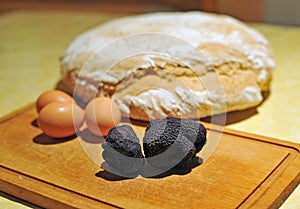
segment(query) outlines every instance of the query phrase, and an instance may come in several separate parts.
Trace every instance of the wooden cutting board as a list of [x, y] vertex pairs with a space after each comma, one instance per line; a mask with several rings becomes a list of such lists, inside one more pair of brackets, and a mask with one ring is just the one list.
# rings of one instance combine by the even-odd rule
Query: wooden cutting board
[[[221, 139], [219, 145], [212, 155], [201, 164], [185, 174], [173, 173], [159, 177], [139, 177], [132, 179], [119, 178], [106, 172], [90, 159], [84, 151], [78, 138], [70, 138], [62, 141], [49, 138], [42, 134], [39, 128], [35, 126], [36, 113], [32, 104], [0, 120], [0, 189], [6, 192], [44, 207], [51, 208], [188, 208], [277, 208], [288, 196], [300, 182], [300, 145], [265, 137], [228, 130], [223, 133], [213, 129], [209, 129], [209, 134], [214, 135], [213, 133], [221, 134]], [[144, 127], [133, 126], [137, 132], [143, 131]], [[91, 139], [90, 144], [97, 143]], [[214, 140], [212, 136], [209, 140]]]

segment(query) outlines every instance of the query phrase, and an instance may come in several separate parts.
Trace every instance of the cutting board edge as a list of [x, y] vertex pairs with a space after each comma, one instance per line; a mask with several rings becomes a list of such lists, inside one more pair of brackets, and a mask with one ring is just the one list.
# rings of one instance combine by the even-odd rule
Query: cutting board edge
[[[4, 167], [0, 165], [0, 190], [6, 193], [25, 200], [32, 203], [42, 207], [49, 208], [61, 209], [70, 208], [93, 208], [101, 206], [101, 208], [119, 208], [119, 207], [110, 203], [101, 201], [102, 200], [96, 200], [90, 197], [87, 197], [82, 194], [78, 194], [72, 191], [70, 191], [62, 187], [56, 187], [56, 185], [52, 185], [49, 183], [14, 170]], [[54, 191], [50, 193], [49, 194], [49, 190]]]

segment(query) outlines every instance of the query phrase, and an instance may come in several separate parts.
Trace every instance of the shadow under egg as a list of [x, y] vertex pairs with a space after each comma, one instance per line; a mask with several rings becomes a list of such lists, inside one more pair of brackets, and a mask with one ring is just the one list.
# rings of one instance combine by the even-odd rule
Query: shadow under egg
[[34, 143], [39, 144], [45, 145], [58, 144], [63, 143], [74, 139], [78, 136], [75, 134], [71, 136], [60, 138], [55, 138], [45, 135], [47, 134], [41, 133], [43, 134], [40, 134], [34, 137], [32, 140]]
[[90, 130], [89, 132], [88, 128], [83, 129], [82, 131], [78, 131], [78, 133], [77, 134], [79, 138], [80, 136], [80, 139], [87, 143], [92, 144], [100, 144], [104, 142], [105, 142], [105, 138], [104, 136], [100, 136], [93, 134]]

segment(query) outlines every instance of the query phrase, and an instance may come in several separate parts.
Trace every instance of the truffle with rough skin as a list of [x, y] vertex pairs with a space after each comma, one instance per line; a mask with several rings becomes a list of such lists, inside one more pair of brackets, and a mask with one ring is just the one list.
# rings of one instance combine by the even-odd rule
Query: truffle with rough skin
[[106, 138], [106, 142], [103, 143], [102, 146], [104, 150], [102, 154], [103, 158], [108, 165], [117, 171], [121, 174], [133, 174], [138, 172], [142, 167], [144, 163], [144, 159], [139, 142], [139, 140], [137, 136], [133, 130], [129, 125], [123, 125], [121, 126], [115, 127], [110, 130]]
[[166, 117], [168, 118], [153, 120], [147, 128], [143, 140], [143, 145], [144, 153], [148, 163], [154, 167], [170, 169], [174, 167], [179, 169], [186, 168], [190, 167], [192, 162], [196, 156], [196, 153], [198, 153], [206, 143], [206, 130], [203, 125], [191, 120], [184, 119], [171, 117]]
[[202, 149], [206, 142], [206, 135], [207, 133], [205, 128], [203, 125], [192, 120], [184, 119], [179, 119], [174, 118], [174, 120], [182, 121], [181, 122], [182, 127], [185, 131], [182, 132], [187, 138], [188, 139], [194, 144], [196, 149], [196, 153], [198, 153]]

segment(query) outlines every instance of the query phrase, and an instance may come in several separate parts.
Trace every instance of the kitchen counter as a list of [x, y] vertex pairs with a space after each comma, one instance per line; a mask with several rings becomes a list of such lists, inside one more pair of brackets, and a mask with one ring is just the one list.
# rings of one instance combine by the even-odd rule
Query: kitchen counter
[[[31, 11], [13, 11], [15, 12], [4, 13], [0, 15], [0, 88], [1, 109], [0, 116], [1, 117], [32, 102], [37, 98], [39, 94], [46, 90], [53, 89], [60, 80], [59, 59], [69, 43], [80, 33], [92, 27], [115, 17], [117, 15], [98, 13], [94, 13]], [[273, 72], [273, 77], [270, 94], [262, 104], [244, 118], [239, 120], [233, 120], [225, 126], [232, 129], [266, 136], [298, 143], [300, 143], [300, 106], [298, 103], [300, 96], [300, 70], [298, 69], [300, 65], [300, 28], [294, 27], [269, 25], [267, 24], [250, 24], [250, 26], [261, 32], [270, 42], [273, 49], [276, 63], [276, 67]], [[28, 208], [28, 204], [0, 193], [0, 208]], [[298, 187], [283, 204], [280, 208], [300, 208], [300, 187]]]

